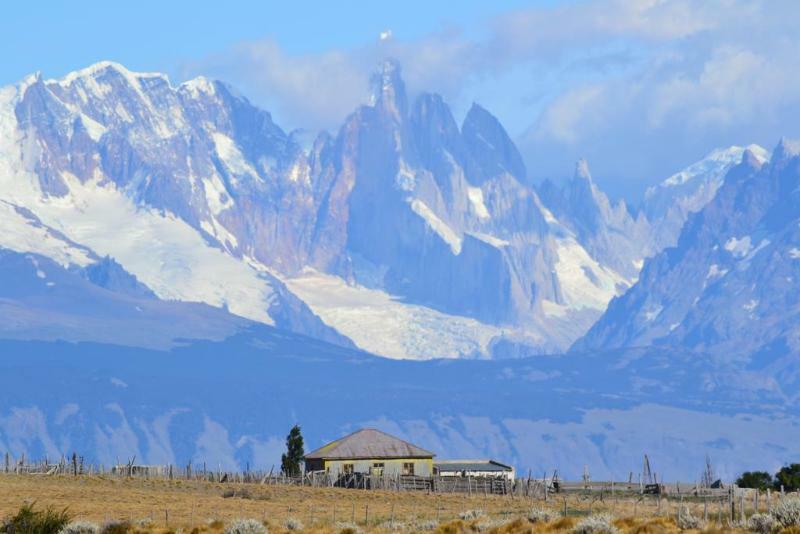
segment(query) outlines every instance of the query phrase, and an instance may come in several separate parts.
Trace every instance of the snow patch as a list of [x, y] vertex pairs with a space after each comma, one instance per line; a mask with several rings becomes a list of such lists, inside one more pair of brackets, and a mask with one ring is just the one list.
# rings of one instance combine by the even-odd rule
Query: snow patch
[[401, 159], [398, 164], [398, 170], [396, 176], [396, 182], [402, 191], [413, 191], [416, 186], [416, 173], [409, 167], [405, 161]]
[[497, 248], [507, 247], [510, 243], [509, 241], [502, 239], [496, 237], [491, 235], [479, 232], [467, 232], [465, 233]]
[[727, 269], [720, 268], [717, 264], [712, 264], [709, 268], [708, 272], [706, 276], [706, 280], [710, 280], [723, 277], [728, 273]]
[[224, 185], [217, 174], [215, 173], [209, 177], [201, 179], [205, 194], [206, 201], [211, 212], [215, 216], [223, 211], [232, 207], [234, 203]]
[[752, 144], [746, 147], [734, 146], [727, 148], [714, 150], [700, 161], [691, 165], [682, 171], [671, 176], [662, 182], [661, 187], [673, 187], [685, 184], [696, 176], [707, 174], [712, 172], [721, 168], [727, 170], [730, 166], [740, 163], [745, 150], [750, 150], [761, 163], [769, 160], [769, 151], [758, 145]]
[[207, 95], [211, 96], [216, 95], [216, 90], [214, 82], [202, 76], [198, 77], [180, 84], [179, 88], [184, 90], [193, 98], [198, 98], [202, 95]]
[[129, 386], [128, 385], [127, 383], [120, 379], [115, 377], [111, 377], [109, 381], [113, 385], [120, 388], [125, 389]]
[[472, 318], [450, 315], [422, 306], [403, 303], [400, 299], [382, 291], [370, 289], [357, 285], [349, 285], [341, 278], [307, 269], [299, 276], [285, 280], [290, 290], [301, 298], [324, 322], [352, 340], [360, 348], [386, 357], [408, 359], [456, 358], [476, 354], [487, 355], [491, 339], [504, 333], [504, 329], [482, 323]]
[[462, 240], [458, 235], [448, 224], [443, 221], [422, 201], [418, 199], [414, 199], [411, 203], [411, 207], [414, 212], [425, 220], [428, 226], [448, 244], [455, 255], [459, 255], [462, 247]]
[[743, 258], [748, 255], [752, 248], [750, 236], [745, 236], [741, 238], [732, 237], [725, 242], [724, 249], [731, 253], [736, 258]]
[[468, 187], [467, 193], [473, 210], [476, 216], [480, 219], [487, 219], [491, 217], [485, 205], [482, 188], [474, 187]]
[[[556, 253], [558, 257], [554, 267], [567, 306], [573, 309], [588, 309], [605, 310], [609, 301], [618, 294], [618, 288], [630, 286], [629, 281], [616, 272], [601, 265], [591, 257], [585, 249], [571, 237], [556, 240]], [[592, 273], [591, 278], [588, 273]]]
[[249, 175], [255, 178], [259, 177], [258, 173], [246, 159], [231, 138], [218, 132], [212, 132], [212, 138], [215, 145], [216, 151], [222, 162], [234, 176], [244, 176]]
[[661, 313], [663, 310], [663, 306], [659, 305], [655, 307], [648, 310], [644, 312], [645, 321], [650, 322], [654, 321]]
[[89, 252], [84, 249], [79, 248], [61, 238], [49, 229], [33, 220], [24, 216], [12, 205], [0, 199], [0, 248], [4, 248], [18, 252], [39, 254], [50, 258], [63, 266], [73, 265], [84, 266], [93, 262]]
[[753, 311], [758, 305], [759, 301], [755, 299], [751, 299], [751, 300], [746, 303], [746, 304], [742, 305], [742, 309], [743, 309], [749, 312]]
[[104, 126], [82, 113], [80, 115], [80, 119], [82, 123], [90, 137], [94, 142], [98, 142], [102, 136], [106, 133], [107, 130]]

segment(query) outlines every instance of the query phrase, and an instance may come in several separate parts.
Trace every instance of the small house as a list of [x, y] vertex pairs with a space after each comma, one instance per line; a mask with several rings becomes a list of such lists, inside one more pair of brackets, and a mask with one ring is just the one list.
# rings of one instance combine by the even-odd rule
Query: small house
[[447, 460], [437, 461], [434, 465], [434, 474], [444, 477], [500, 477], [505, 478], [511, 481], [515, 480], [515, 471], [513, 467], [490, 459], [469, 459], [467, 460]]
[[325, 445], [305, 455], [306, 472], [326, 472], [334, 476], [349, 475], [398, 475], [409, 476], [413, 475], [428, 477], [433, 474], [433, 453], [376, 429], [362, 429]]

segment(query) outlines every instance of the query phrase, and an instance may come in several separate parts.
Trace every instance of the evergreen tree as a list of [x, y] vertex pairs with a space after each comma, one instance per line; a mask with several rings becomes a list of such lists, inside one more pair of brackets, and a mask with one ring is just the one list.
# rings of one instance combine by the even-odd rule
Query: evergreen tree
[[762, 471], [749, 471], [741, 474], [741, 475], [736, 481], [736, 485], [741, 488], [750, 488], [764, 490], [773, 486], [773, 478], [769, 473]]
[[794, 463], [790, 465], [782, 467], [779, 472], [775, 474], [775, 488], [777, 489], [783, 486], [785, 491], [792, 492], [800, 490], [800, 463]]
[[283, 474], [289, 476], [297, 476], [301, 474], [301, 463], [304, 457], [304, 442], [299, 425], [294, 425], [290, 431], [286, 438], [286, 446], [287, 452], [281, 456], [281, 469]]

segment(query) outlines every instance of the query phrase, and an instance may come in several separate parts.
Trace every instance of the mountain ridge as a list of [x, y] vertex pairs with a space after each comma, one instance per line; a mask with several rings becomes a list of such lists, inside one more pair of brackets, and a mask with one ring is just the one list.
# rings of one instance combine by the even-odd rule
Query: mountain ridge
[[[20, 215], [8, 220], [15, 234], [0, 245], [88, 264], [83, 248], [93, 257], [111, 257], [161, 298], [204, 302], [250, 319], [333, 340], [345, 330], [359, 347], [393, 357], [492, 357], [494, 347], [505, 346], [505, 353], [542, 353], [564, 350], [602, 314], [608, 301], [635, 282], [642, 259], [656, 251], [650, 240], [653, 222], [631, 215], [623, 202], [612, 203], [592, 182], [587, 193], [540, 188], [530, 183], [519, 151], [497, 118], [475, 103], [458, 127], [446, 102], [439, 95], [424, 93], [409, 101], [398, 62], [386, 60], [374, 74], [372, 102], [353, 111], [336, 134], [319, 133], [308, 147], [227, 85], [201, 77], [173, 86], [163, 74], [132, 72], [114, 62], [102, 62], [52, 81], [33, 75], [5, 93], [1, 103], [5, 143], [0, 149], [4, 202]], [[355, 327], [373, 302], [391, 302], [415, 320], [412, 326], [373, 323], [370, 329]], [[60, 251], [30, 243], [36, 224]], [[329, 291], [309, 307], [310, 288]], [[105, 229], [116, 225], [127, 230], [113, 240]], [[376, 292], [365, 301], [362, 289]]]

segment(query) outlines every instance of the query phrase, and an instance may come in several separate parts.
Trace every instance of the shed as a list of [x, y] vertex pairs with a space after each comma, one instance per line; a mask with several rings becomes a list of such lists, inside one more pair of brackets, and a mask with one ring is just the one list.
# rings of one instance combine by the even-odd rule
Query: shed
[[440, 476], [447, 477], [502, 477], [513, 481], [515, 477], [515, 471], [513, 467], [490, 459], [466, 459], [464, 460], [447, 460], [437, 461], [434, 465], [434, 473]]
[[362, 429], [327, 444], [305, 455], [306, 472], [325, 471], [335, 476], [355, 474], [380, 475], [404, 475], [431, 476], [433, 471], [433, 453], [396, 437], [375, 429]]

